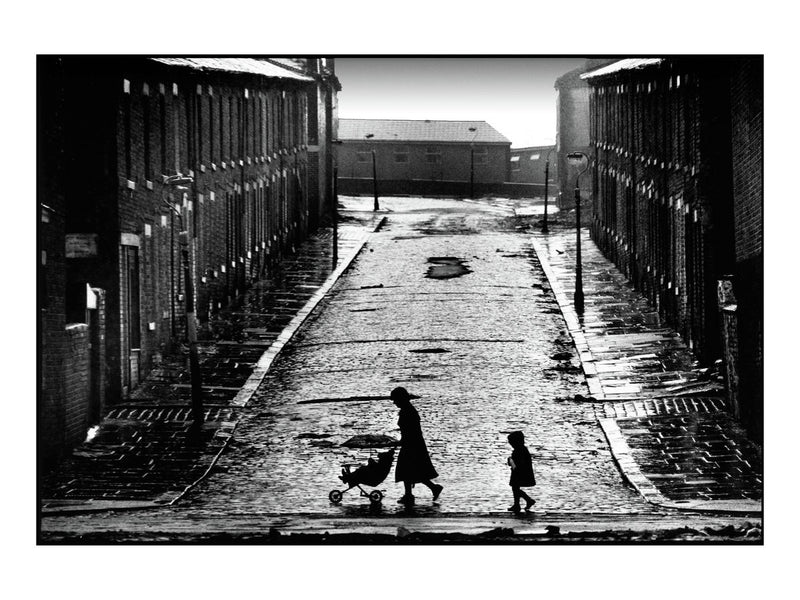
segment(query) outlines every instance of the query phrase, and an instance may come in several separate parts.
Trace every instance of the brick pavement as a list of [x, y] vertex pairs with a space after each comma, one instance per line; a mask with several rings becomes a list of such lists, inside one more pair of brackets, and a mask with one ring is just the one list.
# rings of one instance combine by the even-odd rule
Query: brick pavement
[[332, 231], [323, 230], [302, 245], [296, 254], [283, 260], [269, 279], [256, 282], [227, 316], [226, 330], [220, 335], [209, 336], [198, 344], [203, 385], [204, 422], [199, 432], [193, 429], [190, 408], [190, 389], [186, 353], [169, 357], [143, 381], [125, 402], [110, 408], [91, 439], [79, 447], [55, 469], [42, 477], [40, 494], [43, 513], [108, 509], [144, 508], [152, 505], [173, 503], [209, 472], [233, 434], [241, 412], [272, 361], [355, 256], [381, 217], [371, 215], [361, 220], [344, 223], [339, 228], [338, 268], [333, 271], [331, 251]]
[[722, 385], [705, 370], [698, 368], [693, 355], [676, 332], [661, 323], [657, 313], [591, 241], [585, 229], [582, 236], [583, 285], [585, 296], [585, 310], [582, 317], [575, 313], [572, 296], [575, 279], [575, 231], [556, 227], [548, 235], [536, 234], [534, 243], [576, 345], [592, 399], [597, 401], [596, 412], [618, 464], [626, 478], [649, 502], [667, 507], [701, 510], [760, 512], [763, 489], [761, 451], [748, 440], [727, 409]]

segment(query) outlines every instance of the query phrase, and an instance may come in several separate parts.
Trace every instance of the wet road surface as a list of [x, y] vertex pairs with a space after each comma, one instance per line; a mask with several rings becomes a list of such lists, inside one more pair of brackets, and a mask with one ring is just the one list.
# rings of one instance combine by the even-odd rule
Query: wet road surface
[[[537, 511], [570, 511], [621, 514], [646, 514], [659, 512], [622, 481], [591, 405], [570, 400], [587, 389], [561, 315], [530, 243], [516, 228], [517, 222], [508, 208], [455, 200], [382, 199], [382, 208], [389, 210], [386, 225], [371, 237], [360, 255], [280, 356], [244, 410], [233, 440], [212, 474], [177, 505], [200, 519], [203, 514], [300, 513], [343, 515], [368, 501], [351, 490], [337, 507], [327, 500], [330, 489], [344, 489], [337, 477], [343, 463], [363, 463], [376, 451], [346, 448], [340, 444], [356, 434], [384, 434], [398, 437], [396, 409], [389, 400], [334, 401], [359, 396], [385, 396], [399, 384], [421, 397], [413, 402], [421, 414], [423, 430], [444, 492], [435, 506], [426, 487], [417, 487], [418, 509], [439, 514], [504, 511], [509, 502], [506, 432], [524, 430], [534, 461], [539, 484], [533, 491]], [[385, 492], [384, 514], [403, 513], [396, 501], [403, 492], [391, 473], [380, 489]], [[458, 265], [456, 276], [429, 278], [430, 265]], [[368, 207], [366, 200], [350, 201], [348, 208]], [[333, 402], [300, 404], [323, 398]]]

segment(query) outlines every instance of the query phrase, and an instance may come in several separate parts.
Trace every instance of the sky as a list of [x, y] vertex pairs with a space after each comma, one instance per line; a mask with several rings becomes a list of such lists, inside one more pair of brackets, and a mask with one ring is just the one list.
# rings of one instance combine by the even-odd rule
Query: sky
[[342, 87], [339, 97], [339, 118], [462, 120], [485, 120], [511, 141], [514, 148], [555, 143], [556, 128], [556, 94], [554, 83], [557, 77], [581, 65], [585, 59], [574, 57], [563, 58], [487, 57], [475, 58], [355, 57], [336, 59], [336, 71]]

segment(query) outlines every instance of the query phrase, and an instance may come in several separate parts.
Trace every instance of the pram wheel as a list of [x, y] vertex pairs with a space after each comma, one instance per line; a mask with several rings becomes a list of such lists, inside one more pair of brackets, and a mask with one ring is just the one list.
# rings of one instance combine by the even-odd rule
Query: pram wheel
[[383, 498], [383, 493], [379, 490], [373, 490], [373, 491], [369, 493], [369, 499], [371, 503], [376, 504], [380, 504]]
[[338, 490], [332, 490], [329, 494], [329, 499], [332, 503], [337, 504], [342, 500], [342, 492]]

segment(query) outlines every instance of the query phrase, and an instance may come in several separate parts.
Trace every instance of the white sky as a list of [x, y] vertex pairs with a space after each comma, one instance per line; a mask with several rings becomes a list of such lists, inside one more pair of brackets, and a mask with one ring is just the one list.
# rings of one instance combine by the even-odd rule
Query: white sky
[[553, 83], [557, 77], [581, 65], [584, 59], [576, 57], [561, 58], [489, 57], [475, 58], [356, 57], [336, 59], [336, 71], [343, 88], [339, 95], [339, 117], [344, 118], [473, 120], [485, 120], [511, 141], [513, 148], [554, 143], [556, 127], [556, 94]]

